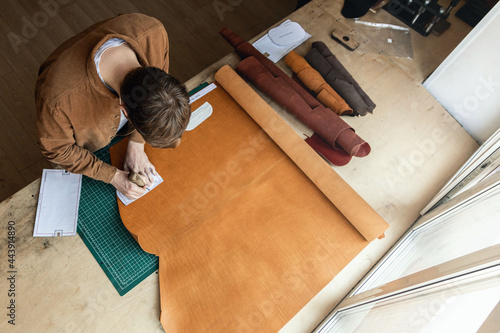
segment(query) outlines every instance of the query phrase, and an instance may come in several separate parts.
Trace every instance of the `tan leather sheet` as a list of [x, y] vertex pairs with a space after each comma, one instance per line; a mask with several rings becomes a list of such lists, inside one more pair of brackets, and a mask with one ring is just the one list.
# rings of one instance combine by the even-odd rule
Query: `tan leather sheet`
[[[368, 241], [360, 234], [339, 210], [347, 216], [360, 219], [367, 237], [378, 236], [387, 228], [387, 224], [326, 164], [233, 70], [226, 66], [216, 74], [217, 85], [225, 86], [234, 96], [234, 100], [221, 86], [193, 104], [193, 111], [207, 100], [213, 107], [213, 114], [194, 130], [185, 133], [181, 145], [175, 149], [162, 150], [146, 147], [148, 155], [165, 181], [144, 197], [126, 207], [119, 203], [120, 213], [124, 224], [139, 242], [143, 249], [160, 257], [160, 271], [161, 322], [166, 332], [276, 332], [285, 324], [367, 245]], [[127, 143], [123, 141], [110, 149], [113, 165], [121, 166]], [[254, 121], [243, 108], [256, 117]]]

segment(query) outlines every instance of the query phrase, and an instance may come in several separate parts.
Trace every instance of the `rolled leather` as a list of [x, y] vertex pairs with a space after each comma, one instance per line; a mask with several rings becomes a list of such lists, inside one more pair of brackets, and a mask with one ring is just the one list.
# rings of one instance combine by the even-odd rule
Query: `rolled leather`
[[[254, 57], [251, 56], [241, 61], [237, 66], [236, 70], [247, 78], [261, 90], [283, 107], [294, 115], [307, 126], [312, 129], [330, 145], [335, 148], [341, 149], [351, 156], [364, 157], [370, 152], [370, 146], [362, 139], [357, 135], [351, 127], [330, 110], [321, 104], [313, 108], [308, 105], [295, 90], [290, 87], [282, 78], [273, 76], [271, 72], [266, 69], [263, 64]], [[338, 165], [335, 160], [331, 162]]]
[[237, 71], [244, 75], [260, 89], [267, 94], [325, 140], [329, 144], [335, 149], [341, 149], [351, 156], [363, 157], [369, 154], [371, 150], [370, 145], [357, 135], [354, 130], [331, 110], [324, 106], [305, 89], [280, 69], [251, 45], [229, 29], [224, 27], [219, 33], [235, 48], [235, 50], [243, 59], [237, 67]]
[[308, 88], [316, 93], [316, 98], [323, 104], [340, 116], [346, 114], [353, 114], [353, 111], [345, 101], [324, 79], [318, 71], [311, 67], [305, 59], [292, 50], [285, 58], [285, 62], [297, 76], [300, 81]]
[[311, 50], [306, 54], [305, 59], [314, 69], [318, 71], [325, 80], [347, 103], [353, 110], [353, 115], [358, 115], [363, 116], [368, 113], [372, 113], [376, 105], [364, 91], [356, 81], [335, 56], [331, 52], [324, 43], [319, 42], [313, 42]]
[[337, 149], [333, 149], [329, 144], [318, 135], [315, 133], [310, 137], [309, 137], [304, 141], [320, 155], [324, 158], [332, 163], [337, 166], [342, 166], [348, 164], [353, 157], [342, 150]]

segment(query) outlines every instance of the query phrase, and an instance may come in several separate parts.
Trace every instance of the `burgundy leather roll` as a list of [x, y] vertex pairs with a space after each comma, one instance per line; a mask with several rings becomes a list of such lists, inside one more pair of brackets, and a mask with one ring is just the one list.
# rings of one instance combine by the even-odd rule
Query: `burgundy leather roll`
[[313, 135], [305, 140], [305, 142], [324, 158], [338, 166], [342, 166], [348, 164], [353, 157], [345, 152], [345, 151], [337, 149], [333, 149], [329, 144], [318, 135], [315, 132]]
[[[335, 149], [341, 149], [351, 156], [362, 157], [368, 155], [371, 149], [369, 145], [356, 134], [354, 130], [331, 110], [324, 106], [307, 91], [251, 45], [226, 27], [219, 32], [235, 49], [243, 59], [237, 67], [237, 71], [244, 75], [260, 89], [272, 98], [320, 136]], [[330, 160], [337, 165], [343, 165], [345, 158], [340, 161]]]
[[218, 32], [228, 41], [242, 59], [253, 56], [266, 67], [268, 71], [272, 73], [276, 77], [280, 77], [304, 99], [311, 108], [321, 105], [322, 104], [304, 89], [296, 82], [279, 68], [270, 60], [262, 54], [249, 43], [244, 40], [228, 28], [225, 27]]
[[315, 69], [318, 71], [325, 80], [349, 105], [353, 110], [355, 115], [359, 115], [363, 116], [368, 113], [372, 113], [376, 105], [364, 91], [356, 81], [323, 42], [313, 42], [312, 47], [305, 57], [306, 61]]

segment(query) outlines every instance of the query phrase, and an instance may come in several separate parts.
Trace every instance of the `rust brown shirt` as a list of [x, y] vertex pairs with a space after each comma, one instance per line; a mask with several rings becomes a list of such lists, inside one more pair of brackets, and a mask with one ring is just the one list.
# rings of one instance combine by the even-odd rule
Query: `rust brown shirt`
[[106, 146], [116, 134], [120, 118], [119, 101], [118, 96], [111, 92], [99, 78], [93, 58], [99, 47], [111, 38], [120, 38], [126, 41], [136, 54], [140, 64], [144, 66], [155, 66], [168, 72], [169, 58], [168, 36], [162, 23], [156, 19], [142, 14], [124, 14], [95, 24], [60, 45], [41, 65], [35, 89], [36, 105], [36, 123], [38, 144], [45, 157], [50, 161], [73, 173], [83, 174], [95, 179], [109, 183], [116, 172], [116, 168], [98, 159], [92, 152]]

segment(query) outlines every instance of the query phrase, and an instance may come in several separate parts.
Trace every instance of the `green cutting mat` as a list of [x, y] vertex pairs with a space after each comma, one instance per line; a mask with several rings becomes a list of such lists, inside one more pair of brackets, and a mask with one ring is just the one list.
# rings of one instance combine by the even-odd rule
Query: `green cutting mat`
[[[158, 258], [154, 255], [144, 252], [122, 223], [119, 213], [115, 188], [111, 185], [83, 176], [79, 207], [77, 232], [118, 292], [122, 296], [133, 288], [152, 273], [158, 269]], [[113, 140], [109, 146], [105, 147], [94, 153], [98, 158], [109, 164], [111, 163], [109, 151], [109, 147], [122, 139], [122, 137]], [[190, 92], [190, 96], [209, 84], [204, 83]]]
[[[143, 250], [124, 226], [119, 213], [115, 188], [111, 185], [84, 176], [82, 180], [82, 187], [79, 207], [78, 222], [78, 233], [110, 280], [118, 292], [122, 296], [129, 291], [152, 273], [158, 269], [158, 258], [154, 255], [147, 253]], [[108, 146], [94, 153], [97, 157], [107, 163], [111, 164]]]

